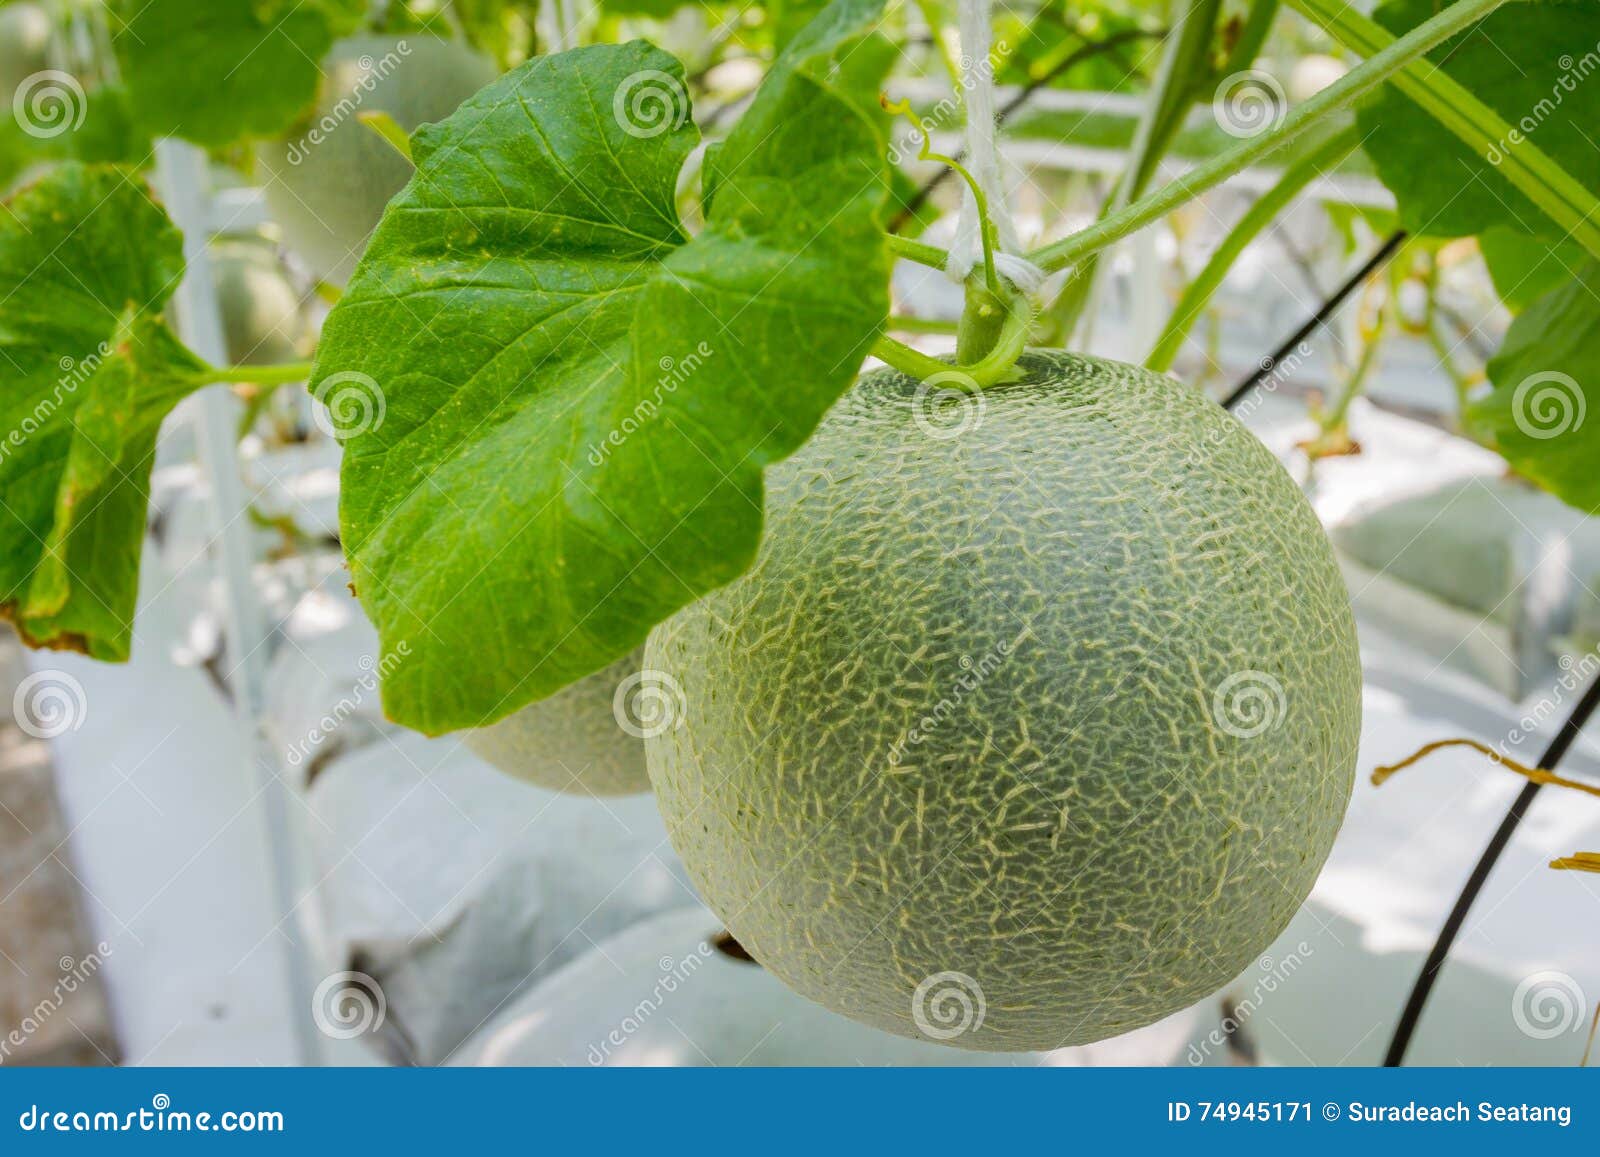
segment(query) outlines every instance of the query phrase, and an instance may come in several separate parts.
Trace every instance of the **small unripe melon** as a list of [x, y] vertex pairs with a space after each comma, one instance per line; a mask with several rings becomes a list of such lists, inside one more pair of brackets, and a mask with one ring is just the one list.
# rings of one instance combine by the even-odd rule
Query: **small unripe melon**
[[891, 370], [866, 374], [796, 456], [768, 471], [767, 528], [757, 562], [743, 578], [695, 603], [653, 631], [645, 660], [681, 684], [685, 724], [648, 741], [650, 773], [673, 844], [708, 904], [754, 957], [805, 997], [882, 1029], [980, 1050], [1042, 1050], [1094, 1041], [1147, 1025], [1216, 991], [1271, 943], [1307, 895], [1337, 833], [1353, 782], [1362, 680], [1349, 598], [1324, 532], [1303, 496], [1267, 449], [1214, 403], [1169, 378], [1098, 358], [1032, 352], [1020, 361], [1021, 379], [974, 395], [940, 393]]
[[301, 308], [300, 297], [283, 272], [270, 245], [241, 239], [217, 242], [212, 248], [213, 274], [222, 315], [229, 360], [234, 365], [269, 365], [295, 361], [308, 356], [314, 340], [310, 325]]
[[676, 697], [642, 679], [642, 647], [625, 658], [489, 726], [461, 733], [464, 744], [481, 758], [506, 774], [546, 789], [599, 796], [620, 796], [650, 791], [643, 736], [676, 723]]
[[411, 179], [413, 167], [358, 117], [361, 112], [385, 112], [409, 133], [423, 123], [442, 120], [499, 74], [493, 61], [460, 43], [419, 34], [402, 37], [358, 36], [338, 41], [322, 63], [323, 78], [314, 114], [279, 141], [263, 142], [257, 149], [267, 206], [285, 241], [319, 277], [339, 286], [346, 284], [389, 202]]

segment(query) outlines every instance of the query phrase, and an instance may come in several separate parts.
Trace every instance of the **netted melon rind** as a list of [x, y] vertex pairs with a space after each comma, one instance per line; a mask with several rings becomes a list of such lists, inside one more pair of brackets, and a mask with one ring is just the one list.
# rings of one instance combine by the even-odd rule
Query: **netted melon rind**
[[1216, 991], [1268, 947], [1307, 895], [1337, 833], [1350, 792], [1359, 731], [1361, 676], [1349, 600], [1326, 537], [1303, 496], [1264, 447], [1216, 405], [1171, 379], [1096, 358], [1034, 353], [1022, 359], [1027, 380], [986, 390], [978, 419], [953, 439], [928, 418], [929, 391], [891, 370], [867, 375], [794, 458], [768, 472], [767, 532], [754, 570], [656, 628], [645, 661], [681, 684], [686, 723], [648, 741], [650, 774], [674, 844], [706, 901], [747, 950], [794, 989], [834, 1010], [891, 1031], [981, 1050], [1041, 1050], [1093, 1041], [1147, 1025]]

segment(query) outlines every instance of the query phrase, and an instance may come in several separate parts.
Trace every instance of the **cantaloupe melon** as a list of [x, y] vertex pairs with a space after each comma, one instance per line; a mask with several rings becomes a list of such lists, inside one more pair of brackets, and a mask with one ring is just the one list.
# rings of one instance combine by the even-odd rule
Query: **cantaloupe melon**
[[445, 119], [459, 104], [498, 76], [494, 62], [462, 44], [417, 33], [406, 37], [356, 36], [339, 41], [322, 63], [324, 76], [314, 113], [281, 140], [259, 144], [256, 153], [268, 208], [288, 244], [317, 275], [338, 286], [346, 284], [388, 202], [407, 184], [413, 167], [357, 117], [362, 112], [385, 112], [409, 133], [423, 123]]
[[263, 242], [238, 239], [217, 242], [212, 248], [213, 274], [224, 324], [229, 362], [235, 365], [270, 365], [301, 360], [309, 356], [314, 340], [310, 325], [301, 309], [300, 298], [284, 274], [271, 247]]
[[1306, 500], [1262, 444], [1216, 405], [1171, 379], [1112, 362], [1058, 353], [1027, 353], [1019, 380], [929, 409], [937, 393], [892, 370], [866, 375], [793, 458], [768, 471], [767, 531], [754, 569], [655, 628], [645, 660], [681, 684], [686, 724], [648, 740], [650, 773], [673, 843], [706, 902], [754, 957], [802, 995], [872, 1026], [976, 1050], [1042, 1050], [1092, 1041], [1147, 1025], [1216, 991], [1269, 944], [1305, 899], [1338, 831], [1351, 788], [1360, 719], [1361, 674], [1349, 599], [1325, 535]]
[[600, 796], [618, 796], [650, 791], [642, 734], [675, 725], [676, 695], [657, 703], [654, 690], [641, 682], [642, 647], [625, 658], [489, 726], [460, 733], [467, 747], [487, 762], [511, 776], [547, 789]]

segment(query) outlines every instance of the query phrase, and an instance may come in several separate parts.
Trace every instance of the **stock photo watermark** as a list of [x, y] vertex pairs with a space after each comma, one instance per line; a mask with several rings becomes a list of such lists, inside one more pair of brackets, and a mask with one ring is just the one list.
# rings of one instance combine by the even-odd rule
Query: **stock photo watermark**
[[1581, 428], [1586, 418], [1586, 398], [1580, 384], [1569, 375], [1556, 371], [1547, 371], [1530, 375], [1518, 384], [1512, 395], [1512, 416], [1517, 429], [1527, 437], [1537, 440], [1550, 440]]
[[378, 694], [382, 681], [390, 676], [411, 653], [409, 642], [401, 641], [394, 650], [376, 660], [370, 655], [363, 655], [358, 662], [363, 672], [357, 679], [350, 692], [339, 700], [302, 739], [290, 747], [285, 754], [286, 762], [292, 767], [297, 767], [303, 762], [370, 699]]
[[1512, 994], [1511, 1015], [1516, 1027], [1527, 1036], [1536, 1040], [1551, 1040], [1570, 1033], [1578, 1033], [1585, 1025], [1588, 1005], [1584, 991], [1574, 977], [1564, 972], [1547, 970], [1532, 974], [1522, 980]]
[[325, 977], [318, 985], [312, 997], [312, 1017], [319, 1031], [330, 1038], [344, 1040], [376, 1032], [382, 1028], [387, 1015], [387, 1001], [379, 983], [368, 974], [354, 971], [340, 971]]
[[949, 690], [889, 749], [888, 760], [891, 767], [900, 767], [909, 748], [920, 746], [942, 727], [957, 711], [968, 696], [977, 691], [1004, 663], [1025, 635], [1025, 631], [1014, 639], [1001, 642], [975, 659], [965, 654], [958, 658], [960, 673], [949, 685]]
[[1216, 1050], [1229, 1048], [1248, 1020], [1259, 1011], [1267, 998], [1284, 986], [1315, 952], [1310, 944], [1302, 940], [1283, 957], [1262, 956], [1257, 963], [1259, 974], [1255, 976], [1246, 995], [1229, 1001], [1227, 1010], [1220, 1022], [1198, 1041], [1190, 1044], [1186, 1058], [1189, 1064], [1197, 1066], [1205, 1063]]
[[59, 976], [51, 991], [26, 1012], [19, 1023], [12, 1025], [0, 1042], [0, 1065], [11, 1060], [15, 1052], [22, 1049], [66, 1005], [68, 998], [90, 982], [112, 954], [112, 948], [103, 940], [87, 955], [81, 958], [62, 956], [58, 962]]
[[950, 123], [961, 123], [965, 115], [966, 94], [980, 83], [986, 84], [992, 81], [997, 67], [1004, 64], [1012, 51], [1006, 39], [995, 41], [991, 55], [973, 68], [971, 58], [963, 56], [960, 60], [960, 93], [953, 92], [943, 97], [926, 112], [914, 117], [915, 125], [908, 128], [901, 137], [891, 139], [887, 155], [891, 164], [897, 166], [917, 157], [922, 148], [924, 135], [930, 136]]
[[690, 955], [680, 959], [662, 957], [658, 962], [659, 975], [650, 993], [638, 1001], [631, 1011], [596, 1043], [590, 1045], [586, 1055], [590, 1065], [599, 1066], [605, 1063], [615, 1049], [624, 1046], [630, 1038], [640, 1031], [655, 1013], [712, 958], [715, 950], [709, 942], [701, 942]]
[[75, 677], [64, 671], [49, 669], [31, 673], [20, 681], [13, 694], [12, 713], [17, 726], [26, 734], [36, 739], [50, 740], [80, 729], [85, 722], [88, 707], [85, 689]]
[[25, 134], [40, 140], [52, 139], [81, 128], [87, 118], [87, 100], [85, 91], [77, 79], [68, 73], [56, 70], [46, 70], [31, 75], [20, 84], [13, 94], [12, 111], [17, 124]]
[[328, 139], [331, 134], [356, 113], [381, 82], [394, 73], [412, 52], [410, 42], [401, 39], [393, 49], [376, 59], [370, 55], [363, 55], [357, 62], [362, 74], [350, 92], [341, 98], [333, 108], [323, 115], [297, 140], [290, 143], [286, 155], [290, 165], [297, 167], [307, 159], [311, 151]]
[[1492, 166], [1499, 167], [1515, 147], [1527, 142], [1582, 84], [1600, 70], [1600, 43], [1579, 57], [1568, 54], [1559, 57], [1556, 64], [1561, 71], [1552, 85], [1548, 96], [1542, 98], [1524, 115], [1515, 122], [1505, 136], [1491, 145], [1484, 157]]
[[313, 418], [318, 428], [330, 437], [342, 442], [362, 434], [375, 431], [381, 427], [386, 415], [386, 396], [379, 384], [371, 376], [355, 371], [346, 371], [333, 374], [321, 380], [312, 392], [316, 405], [313, 409]]
[[108, 343], [102, 342], [94, 352], [82, 360], [64, 356], [58, 363], [61, 374], [50, 394], [37, 401], [32, 408], [0, 441], [0, 464], [15, 451], [24, 447], [32, 437], [52, 419], [66, 401], [76, 393], [114, 352]]
[[613, 714], [619, 727], [627, 734], [638, 739], [653, 739], [684, 726], [686, 715], [686, 702], [683, 690], [675, 678], [667, 672], [651, 669], [644, 669], [628, 676], [621, 681], [613, 695]]
[[613, 96], [613, 117], [618, 126], [629, 135], [641, 139], [650, 139], [679, 128], [687, 121], [690, 111], [689, 95], [683, 81], [669, 73], [658, 70], [645, 70], [628, 75], [618, 87]]
[[1289, 101], [1281, 84], [1269, 73], [1253, 69], [1231, 74], [1220, 83], [1213, 98], [1213, 114], [1219, 127], [1228, 135], [1241, 139], [1252, 138], [1277, 129], [1281, 126], [1289, 111]]
[[682, 357], [663, 356], [658, 362], [659, 375], [651, 395], [638, 401], [629, 413], [600, 442], [589, 447], [587, 457], [589, 464], [597, 468], [605, 464], [614, 449], [621, 447], [631, 436], [656, 419], [666, 398], [672, 395], [714, 356], [714, 349], [703, 340], [689, 354]]
[[1253, 739], [1282, 726], [1288, 710], [1285, 690], [1281, 681], [1269, 673], [1251, 669], [1237, 672], [1224, 679], [1214, 690], [1212, 701], [1212, 716], [1219, 728], [1226, 733], [1239, 739]]
[[982, 1028], [987, 1014], [987, 1002], [983, 988], [976, 978], [961, 971], [941, 971], [925, 978], [913, 992], [911, 1004], [913, 1021], [919, 1030], [933, 1040], [948, 1041]]
[[987, 407], [983, 390], [970, 375], [954, 369], [938, 372], [919, 382], [912, 403], [914, 423], [926, 436], [936, 441], [952, 441], [981, 426]]

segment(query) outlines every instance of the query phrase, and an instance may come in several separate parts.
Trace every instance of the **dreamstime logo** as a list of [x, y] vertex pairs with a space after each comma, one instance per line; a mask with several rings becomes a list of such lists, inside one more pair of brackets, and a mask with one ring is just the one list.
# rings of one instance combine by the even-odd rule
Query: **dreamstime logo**
[[413, 53], [409, 41], [402, 40], [380, 59], [376, 60], [370, 55], [364, 55], [357, 61], [361, 74], [351, 89], [298, 140], [290, 143], [285, 155], [291, 166], [297, 167], [305, 161], [312, 149], [321, 144], [363, 104], [380, 83], [395, 71], [404, 59]]
[[660, 373], [651, 395], [640, 399], [615, 427], [598, 443], [589, 445], [587, 459], [591, 466], [598, 468], [604, 465], [614, 449], [620, 447], [633, 435], [658, 416], [667, 397], [673, 394], [713, 356], [715, 351], [707, 342], [702, 341], [686, 355], [681, 357], [663, 356], [656, 362]]
[[1288, 113], [1288, 100], [1282, 87], [1274, 77], [1260, 70], [1246, 70], [1226, 77], [1216, 91], [1213, 102], [1213, 114], [1223, 131], [1237, 138], [1251, 138], [1276, 129], [1281, 125]]
[[1565, 101], [1566, 97], [1575, 93], [1581, 84], [1600, 70], [1600, 43], [1576, 59], [1572, 54], [1563, 54], [1556, 62], [1561, 71], [1552, 87], [1549, 95], [1540, 99], [1526, 115], [1522, 116], [1508, 132], [1507, 136], [1489, 146], [1484, 158], [1493, 166], [1498, 167], [1514, 147], [1527, 141]]
[[986, 1016], [987, 1005], [982, 987], [974, 977], [960, 971], [942, 971], [929, 976], [918, 985], [912, 996], [912, 1016], [917, 1027], [927, 1036], [935, 1040], [946, 1041], [981, 1029]]
[[649, 139], [681, 127], [689, 117], [689, 97], [682, 81], [669, 73], [658, 70], [644, 70], [630, 75], [618, 86], [613, 99], [614, 120], [623, 131], [636, 138]]
[[1223, 731], [1238, 738], [1252, 739], [1281, 726], [1287, 710], [1285, 691], [1281, 682], [1271, 674], [1254, 670], [1244, 670], [1228, 676], [1215, 690], [1212, 705], [1213, 718]]
[[1250, 992], [1242, 998], [1226, 1000], [1223, 1018], [1200, 1041], [1190, 1044], [1187, 1058], [1190, 1065], [1200, 1065], [1207, 1060], [1215, 1049], [1227, 1047], [1242, 1030], [1246, 1021], [1262, 1008], [1266, 997], [1278, 991], [1305, 963], [1314, 953], [1312, 946], [1303, 939], [1281, 959], [1266, 954], [1257, 961], [1261, 973], [1252, 984]]
[[939, 441], [955, 440], [981, 424], [986, 410], [986, 403], [982, 389], [973, 378], [954, 369], [936, 373], [919, 383], [912, 403], [914, 423], [929, 437]]
[[106, 358], [112, 357], [113, 351], [108, 343], [102, 342], [92, 354], [80, 360], [69, 356], [62, 356], [57, 363], [62, 373], [50, 395], [41, 398], [0, 441], [0, 461], [25, 445], [32, 436], [51, 422], [66, 400], [97, 372]]
[[365, 973], [342, 970], [327, 977], [318, 985], [312, 999], [312, 1014], [314, 1022], [322, 1033], [333, 1039], [351, 1039], [381, 1029], [386, 1017], [386, 999], [377, 981]]
[[17, 88], [13, 97], [13, 114], [22, 132], [39, 139], [51, 139], [81, 127], [87, 115], [87, 99], [83, 88], [73, 75], [57, 70], [45, 70], [29, 76]]
[[901, 767], [907, 747], [919, 746], [944, 724], [957, 711], [964, 700], [994, 674], [1028, 632], [1025, 628], [1015, 639], [1001, 642], [975, 660], [968, 655], [961, 655], [958, 662], [961, 671], [950, 690], [928, 709], [904, 735], [892, 745], [888, 754], [890, 767]]
[[1558, 971], [1542, 971], [1526, 977], [1517, 987], [1512, 997], [1512, 1017], [1519, 1030], [1533, 1039], [1548, 1040], [1579, 1029], [1585, 1018], [1586, 1000], [1582, 989], [1572, 976]]
[[1557, 371], [1548, 371], [1531, 375], [1517, 385], [1512, 398], [1512, 412], [1514, 423], [1524, 435], [1537, 440], [1548, 440], [1580, 428], [1586, 416], [1586, 399], [1582, 389], [1572, 377]]
[[376, 695], [383, 681], [391, 677], [393, 673], [411, 653], [409, 642], [402, 639], [393, 651], [384, 654], [381, 659], [376, 660], [370, 655], [362, 655], [357, 663], [362, 672], [353, 685], [350, 694], [342, 697], [310, 730], [303, 739], [289, 748], [284, 758], [290, 766], [297, 767], [348, 719], [357, 713], [370, 696]]
[[364, 433], [374, 431], [381, 427], [386, 415], [386, 398], [379, 384], [368, 375], [355, 371], [345, 371], [325, 377], [312, 392], [317, 405], [314, 409], [314, 419], [319, 428], [335, 440], [344, 441]]
[[110, 945], [102, 940], [95, 949], [79, 960], [67, 954], [58, 959], [59, 978], [50, 993], [38, 1001], [8, 1033], [0, 1042], [0, 1065], [11, 1059], [13, 1052], [22, 1049], [47, 1021], [67, 1005], [69, 997], [88, 984], [112, 953]]
[[[908, 127], [903, 139], [891, 139], [887, 155], [891, 164], [897, 166], [912, 158], [916, 158], [921, 150], [923, 133], [931, 134], [950, 122], [963, 117], [966, 103], [959, 94], [954, 92], [944, 97], [924, 114], [916, 117], [917, 128]], [[970, 92], [978, 83], [992, 80], [997, 63], [1004, 63], [1011, 53], [1010, 45], [1005, 39], [995, 41], [991, 56], [978, 64], [974, 70], [970, 56], [962, 56], [959, 62], [961, 75], [960, 86], [963, 92]]]
[[21, 731], [37, 739], [49, 740], [81, 728], [87, 712], [86, 694], [82, 684], [67, 672], [52, 669], [31, 673], [18, 684], [13, 697], [13, 716]]
[[1531, 735], [1539, 731], [1560, 712], [1564, 704], [1589, 684], [1600, 669], [1600, 656], [1593, 652], [1586, 652], [1579, 658], [1564, 654], [1557, 660], [1561, 672], [1550, 692], [1528, 708], [1498, 747], [1501, 757], [1513, 758], [1513, 749]]
[[598, 1044], [591, 1044], [587, 1053], [587, 1060], [591, 1066], [602, 1066], [611, 1056], [612, 1050], [625, 1044], [627, 1040], [642, 1029], [649, 1018], [665, 1004], [665, 1000], [690, 980], [703, 964], [711, 959], [716, 950], [707, 942], [701, 941], [692, 955], [676, 960], [669, 956], [662, 956], [658, 962], [660, 975], [650, 994], [637, 1002], [623, 1019], [603, 1037]]
[[1305, 362], [1314, 352], [1308, 342], [1302, 341], [1279, 360], [1266, 355], [1259, 360], [1254, 389], [1231, 409], [1237, 422], [1220, 424], [1211, 436], [1214, 442], [1233, 436], [1243, 428], [1242, 423], [1264, 404], [1287, 381], [1294, 377]]
[[669, 673], [645, 668], [628, 676], [618, 686], [613, 697], [613, 714], [620, 728], [629, 735], [641, 739], [651, 739], [683, 726], [686, 712], [686, 701], [681, 687]]

